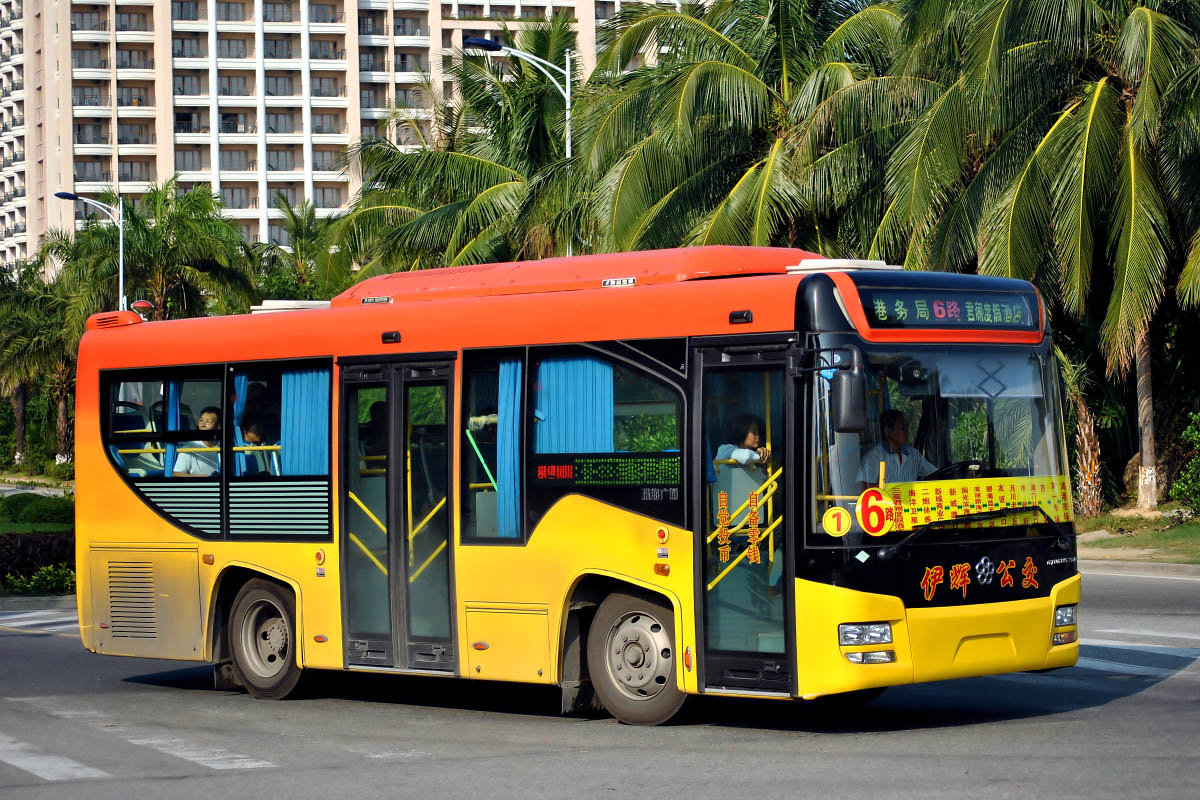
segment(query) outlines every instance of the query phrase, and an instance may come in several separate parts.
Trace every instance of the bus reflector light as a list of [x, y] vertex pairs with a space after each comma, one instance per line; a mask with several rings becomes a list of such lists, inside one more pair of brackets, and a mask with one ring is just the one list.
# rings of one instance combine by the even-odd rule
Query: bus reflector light
[[895, 662], [895, 652], [891, 650], [856, 652], [844, 654], [849, 662], [860, 664], [868, 664], [891, 663]]
[[1061, 645], [1073, 643], [1077, 640], [1077, 631], [1071, 630], [1073, 631], [1059, 632], [1054, 633], [1052, 637], [1052, 645]]
[[839, 644], [843, 646], [852, 646], [872, 644], [885, 644], [893, 642], [890, 623], [882, 622], [874, 623], [856, 623], [842, 624], [838, 625]]
[[212, 566], [215, 562], [215, 559], [213, 554], [202, 554], [202, 562], [206, 565]]
[[489, 645], [484, 641], [478, 641], [473, 643], [473, 648], [478, 651], [483, 651], [488, 649]]
[[654, 573], [661, 576], [668, 576], [670, 572], [670, 568], [669, 564], [654, 564]]
[[314, 636], [314, 641], [318, 643], [324, 643], [328, 641], [328, 637], [322, 634], [318, 634]]
[[685, 667], [690, 673], [691, 669], [691, 659], [690, 646], [685, 647], [684, 656], [684, 661]]

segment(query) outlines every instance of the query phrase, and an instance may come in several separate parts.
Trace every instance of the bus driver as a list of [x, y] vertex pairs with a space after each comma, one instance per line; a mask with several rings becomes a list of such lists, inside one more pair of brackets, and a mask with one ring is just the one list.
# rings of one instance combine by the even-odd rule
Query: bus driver
[[890, 483], [905, 483], [924, 478], [936, 471], [937, 467], [931, 463], [917, 450], [908, 444], [910, 426], [903, 413], [895, 408], [883, 412], [880, 417], [882, 441], [863, 455], [857, 478], [863, 490], [879, 483], [880, 462], [885, 464], [885, 480]]

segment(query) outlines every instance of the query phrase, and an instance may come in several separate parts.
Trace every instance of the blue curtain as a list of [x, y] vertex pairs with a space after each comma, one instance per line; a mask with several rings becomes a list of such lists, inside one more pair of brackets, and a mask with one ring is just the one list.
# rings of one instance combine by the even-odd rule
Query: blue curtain
[[329, 416], [330, 374], [327, 370], [311, 369], [283, 373], [280, 423], [281, 475], [327, 475], [329, 468]]
[[519, 359], [501, 362], [499, 372], [497, 407], [497, 441], [498, 537], [517, 538], [521, 536], [520, 513], [520, 465], [521, 457], [520, 416], [522, 389], [522, 363]]
[[[232, 440], [235, 447], [240, 447], [246, 444], [241, 435], [241, 421], [245, 410], [248, 387], [248, 376], [244, 374], [235, 374], [234, 381], [234, 393]], [[239, 476], [246, 474], [248, 467], [247, 453], [236, 453], [233, 459], [234, 475]]]
[[[180, 406], [181, 380], [172, 380], [167, 382], [167, 394], [165, 399], [166, 411], [166, 425], [167, 431], [178, 431], [180, 427]], [[178, 444], [168, 442], [165, 446], [165, 451], [163, 464], [165, 477], [172, 477]]]
[[538, 373], [539, 392], [537, 397], [535, 448], [536, 453], [606, 453], [614, 451], [614, 388], [613, 369], [610, 363], [591, 357], [552, 358], [541, 362]]

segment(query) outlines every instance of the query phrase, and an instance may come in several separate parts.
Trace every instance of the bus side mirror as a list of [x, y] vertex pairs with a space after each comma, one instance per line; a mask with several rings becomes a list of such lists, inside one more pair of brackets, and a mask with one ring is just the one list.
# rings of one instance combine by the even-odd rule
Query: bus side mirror
[[850, 354], [849, 363], [842, 363], [834, 374], [832, 382], [833, 400], [833, 420], [834, 428], [837, 433], [860, 433], [866, 430], [868, 425], [866, 403], [866, 382], [861, 351], [855, 347], [844, 348]]

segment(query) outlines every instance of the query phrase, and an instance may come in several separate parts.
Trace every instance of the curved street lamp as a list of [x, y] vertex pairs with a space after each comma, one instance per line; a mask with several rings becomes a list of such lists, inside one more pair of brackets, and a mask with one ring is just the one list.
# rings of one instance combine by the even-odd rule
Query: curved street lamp
[[70, 192], [60, 191], [53, 194], [57, 198], [72, 201], [79, 201], [96, 207], [106, 214], [118, 227], [119, 242], [118, 246], [119, 268], [119, 311], [127, 310], [127, 304], [124, 286], [123, 220], [123, 203], [119, 202], [116, 207]]
[[[530, 63], [546, 76], [563, 97], [565, 102], [565, 151], [568, 161], [572, 156], [571, 117], [572, 112], [571, 93], [571, 48], [565, 50], [565, 68], [548, 61], [528, 52], [507, 46], [487, 38], [479, 37], [464, 37], [464, 46], [515, 57]], [[572, 256], [572, 236], [567, 239], [567, 255]], [[548, 70], [553, 70], [563, 77], [562, 83]]]

